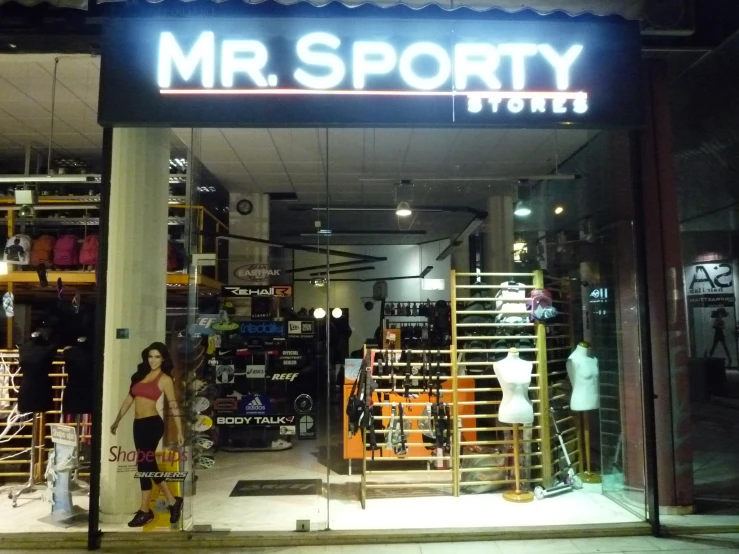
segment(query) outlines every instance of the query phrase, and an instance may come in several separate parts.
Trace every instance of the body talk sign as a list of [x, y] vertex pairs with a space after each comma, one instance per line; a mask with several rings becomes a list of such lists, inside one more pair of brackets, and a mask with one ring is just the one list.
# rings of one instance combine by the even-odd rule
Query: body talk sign
[[235, 21], [201, 20], [196, 22], [136, 21], [117, 22], [106, 35], [101, 79], [100, 122], [106, 124], [209, 126], [308, 126], [377, 125], [510, 126], [572, 124], [591, 127], [639, 125], [641, 118], [639, 98], [639, 35], [637, 25], [608, 23], [467, 21], [344, 19], [256, 19]]

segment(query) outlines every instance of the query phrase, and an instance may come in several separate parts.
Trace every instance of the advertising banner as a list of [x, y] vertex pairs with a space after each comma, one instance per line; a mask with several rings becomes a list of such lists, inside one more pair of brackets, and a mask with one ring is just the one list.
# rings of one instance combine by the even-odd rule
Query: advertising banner
[[[191, 455], [185, 447], [185, 414], [188, 409], [184, 401], [181, 384], [186, 368], [177, 366], [168, 347], [160, 342], [154, 342], [141, 352], [141, 360], [130, 377], [131, 386], [123, 393], [119, 404], [109, 404], [109, 410], [118, 410], [108, 432], [117, 437], [117, 444], [111, 446], [103, 459], [103, 463], [115, 464], [116, 472], [130, 475], [132, 485], [140, 489], [142, 502], [148, 502], [151, 509], [147, 512], [139, 510], [133, 515], [128, 527], [142, 527], [144, 531], [179, 528], [183, 508], [182, 485], [188, 475], [188, 465]], [[130, 433], [118, 433], [121, 426], [132, 426], [132, 440], [122, 437], [131, 437]], [[189, 350], [192, 345], [187, 338], [180, 338], [177, 343]]]
[[727, 367], [737, 367], [737, 320], [735, 291], [736, 267], [732, 260], [694, 264], [685, 267], [685, 282], [689, 312], [690, 343], [692, 356], [704, 358], [724, 358]]

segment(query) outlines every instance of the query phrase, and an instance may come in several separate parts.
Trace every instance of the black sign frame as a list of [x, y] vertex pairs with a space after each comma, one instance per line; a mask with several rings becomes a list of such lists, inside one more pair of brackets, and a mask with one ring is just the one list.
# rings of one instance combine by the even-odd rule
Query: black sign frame
[[[558, 21], [542, 17], [534, 21], [449, 19], [407, 21], [402, 19], [326, 18], [284, 18], [169, 20], [122, 19], [112, 22], [106, 29], [103, 46], [99, 110], [99, 123], [106, 126], [241, 127], [351, 127], [362, 126], [405, 127], [524, 127], [631, 128], [643, 125], [639, 26], [637, 22]], [[456, 44], [465, 43], [550, 45], [562, 56], [573, 45], [582, 44], [583, 50], [568, 72], [570, 87], [564, 91], [551, 90], [556, 80], [554, 67], [540, 52], [526, 58], [525, 88], [514, 91], [511, 78], [506, 81], [503, 75], [513, 75], [514, 57], [501, 54], [495, 74], [503, 87], [499, 92], [477, 86], [477, 95], [454, 89], [456, 70], [453, 65], [447, 84], [421, 94], [404, 82], [399, 69], [364, 77], [368, 87], [371, 79], [373, 94], [343, 94], [355, 85], [352, 47], [359, 40], [389, 43], [400, 60], [413, 44], [433, 42], [446, 52], [454, 65]], [[263, 43], [269, 56], [263, 75], [274, 79], [262, 89], [247, 80], [247, 72], [231, 73], [236, 80], [226, 95], [223, 83], [214, 85], [215, 94], [195, 85], [199, 64], [189, 82], [178, 81], [177, 67], [172, 66], [170, 88], [161, 88], [158, 79], [159, 44], [163, 32], [171, 33], [184, 56], [189, 54], [204, 32], [213, 33], [214, 79], [223, 81], [224, 40], [254, 40]], [[320, 75], [320, 67], [307, 65], [297, 54], [297, 41], [312, 33], [327, 33], [341, 40], [335, 51], [314, 43], [314, 52], [333, 53], [344, 63], [346, 76], [340, 87], [309, 94], [295, 79], [296, 68], [308, 68]], [[426, 78], [442, 71], [440, 59], [423, 54], [414, 58], [414, 75]], [[576, 114], [574, 93], [587, 93], [587, 112]], [[533, 104], [535, 94], [561, 94], [546, 98], [545, 112]], [[472, 112], [472, 101], [483, 103], [479, 112]], [[555, 113], [565, 102], [566, 113]], [[473, 74], [467, 81], [484, 81]]]

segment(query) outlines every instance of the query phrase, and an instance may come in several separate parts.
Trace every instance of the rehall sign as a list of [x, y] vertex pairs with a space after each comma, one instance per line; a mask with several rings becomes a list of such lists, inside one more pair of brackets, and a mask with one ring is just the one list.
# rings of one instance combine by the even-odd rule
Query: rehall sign
[[447, 15], [442, 18], [323, 17], [310, 19], [278, 18], [171, 20], [118, 19], [106, 27], [102, 57], [99, 120], [104, 125], [144, 125], [261, 127], [276, 126], [298, 127], [371, 125], [446, 126], [511, 126], [568, 124], [591, 127], [639, 125], [642, 121], [640, 87], [640, 39], [638, 22], [553, 21], [545, 18], [530, 21], [469, 19]]
[[[493, 112], [504, 109], [516, 114], [527, 108], [532, 114], [545, 112], [585, 114], [588, 110], [588, 93], [572, 88], [571, 69], [583, 52], [584, 45], [574, 43], [559, 50], [547, 42], [538, 44], [519, 42], [495, 44], [488, 42], [459, 42], [450, 47], [435, 41], [412, 42], [400, 50], [389, 41], [353, 41], [343, 53], [339, 51], [342, 41], [337, 35], [324, 32], [311, 32], [297, 39], [294, 45], [298, 64], [290, 76], [291, 87], [281, 85], [285, 77], [273, 71], [275, 64], [270, 55], [268, 42], [250, 39], [224, 39], [213, 32], [202, 32], [189, 49], [182, 46], [173, 32], [162, 32], [159, 39], [157, 80], [161, 94], [254, 95], [320, 94], [355, 95], [466, 95], [468, 112], [477, 113], [487, 107]], [[528, 62], [539, 57], [549, 69], [550, 91], [527, 91]], [[405, 90], [387, 90], [387, 76], [399, 77]], [[502, 58], [508, 58], [507, 70], [501, 71]]]

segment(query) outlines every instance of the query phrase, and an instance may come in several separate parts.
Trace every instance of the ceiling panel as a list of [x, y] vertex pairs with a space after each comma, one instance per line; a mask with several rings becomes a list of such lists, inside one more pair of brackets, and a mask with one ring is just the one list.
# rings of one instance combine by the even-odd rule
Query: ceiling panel
[[212, 163], [220, 164], [225, 163], [241, 165], [244, 172], [243, 165], [236, 153], [230, 148], [217, 148], [211, 149], [204, 146], [200, 153], [200, 159], [207, 167]]

